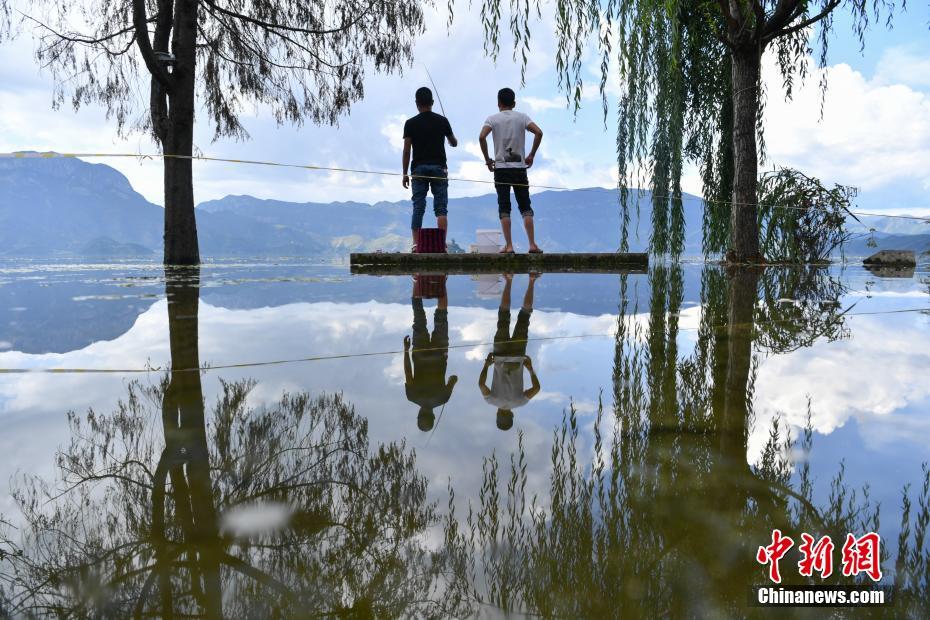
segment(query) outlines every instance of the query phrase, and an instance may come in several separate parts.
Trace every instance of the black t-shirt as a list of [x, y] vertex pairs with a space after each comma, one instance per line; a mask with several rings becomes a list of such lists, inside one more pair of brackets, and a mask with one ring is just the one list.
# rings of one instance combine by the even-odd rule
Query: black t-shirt
[[407, 120], [405, 124], [403, 137], [411, 139], [413, 152], [411, 166], [414, 167], [421, 164], [446, 165], [447, 163], [444, 145], [445, 137], [453, 135], [451, 127], [448, 121], [444, 116], [428, 111]]

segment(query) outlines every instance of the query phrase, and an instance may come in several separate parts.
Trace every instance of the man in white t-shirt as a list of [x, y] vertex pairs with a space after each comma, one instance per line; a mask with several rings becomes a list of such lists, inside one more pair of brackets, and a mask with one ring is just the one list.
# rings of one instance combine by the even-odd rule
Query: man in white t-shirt
[[[540, 384], [529, 357], [526, 353], [530, 318], [533, 308], [534, 286], [539, 274], [531, 273], [521, 309], [519, 313], [512, 335], [510, 331], [510, 311], [512, 275], [506, 273], [504, 289], [502, 293], [493, 350], [487, 357], [479, 378], [479, 388], [487, 403], [497, 408], [497, 427], [501, 430], [509, 430], [513, 424], [513, 410], [528, 403], [540, 390]], [[524, 389], [524, 367], [529, 373], [532, 386], [528, 389]], [[493, 365], [493, 374], [491, 387], [486, 386], [488, 371]]]
[[[530, 253], [543, 253], [535, 241], [533, 211], [531, 207], [527, 169], [532, 166], [543, 135], [542, 130], [524, 113], [515, 111], [515, 92], [509, 88], [503, 88], [498, 93], [498, 113], [487, 118], [479, 135], [479, 142], [488, 169], [493, 172], [498, 197], [499, 215], [506, 246], [500, 252], [510, 254], [514, 252], [511, 231], [511, 211], [510, 192], [512, 187], [526, 229]], [[529, 153], [525, 153], [525, 141], [526, 131], [534, 135], [533, 143]], [[492, 134], [494, 146], [494, 159], [489, 156], [487, 134]]]

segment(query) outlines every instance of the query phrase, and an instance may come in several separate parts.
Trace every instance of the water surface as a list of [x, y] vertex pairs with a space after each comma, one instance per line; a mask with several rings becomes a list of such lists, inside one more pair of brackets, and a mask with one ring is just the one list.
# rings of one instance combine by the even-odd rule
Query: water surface
[[[1, 611], [15, 615], [373, 616], [378, 617], [529, 614], [550, 617], [755, 616], [762, 610], [747, 607], [748, 587], [767, 583], [767, 571], [754, 557], [776, 526], [798, 539], [802, 531], [837, 539], [875, 529], [882, 535], [884, 582], [899, 588], [894, 615], [924, 616], [928, 579], [923, 520], [930, 420], [930, 298], [927, 273], [885, 278], [857, 267], [729, 272], [705, 265], [654, 265], [648, 274], [505, 276], [350, 276], [345, 268], [285, 262], [216, 264], [166, 273], [157, 265], [6, 264], [0, 271], [0, 489]], [[781, 562], [787, 583], [850, 583], [850, 578], [801, 579], [795, 552]]]

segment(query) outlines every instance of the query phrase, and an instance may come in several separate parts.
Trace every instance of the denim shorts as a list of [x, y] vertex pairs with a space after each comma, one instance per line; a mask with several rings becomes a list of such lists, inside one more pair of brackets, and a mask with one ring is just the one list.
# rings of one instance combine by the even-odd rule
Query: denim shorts
[[414, 231], [422, 228], [423, 217], [425, 213], [427, 192], [431, 190], [433, 197], [433, 206], [434, 214], [438, 217], [447, 215], [448, 195], [448, 172], [445, 166], [429, 164], [416, 165], [412, 170], [412, 177], [411, 182], [413, 211], [411, 227]]

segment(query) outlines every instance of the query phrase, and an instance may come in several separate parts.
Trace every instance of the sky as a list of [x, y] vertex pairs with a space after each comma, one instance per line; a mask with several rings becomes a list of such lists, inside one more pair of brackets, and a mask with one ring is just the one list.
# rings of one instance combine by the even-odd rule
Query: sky
[[[496, 91], [506, 85], [517, 90], [517, 108], [529, 114], [546, 133], [530, 182], [566, 188], [616, 185], [615, 114], [604, 118], [596, 90], [599, 74], [597, 58], [586, 59], [584, 80], [591, 88], [576, 116], [556, 86], [554, 22], [546, 17], [536, 23], [525, 85], [520, 86], [519, 67], [510, 57], [506, 42], [496, 64], [484, 55], [477, 6], [461, 7], [449, 32], [444, 8], [428, 9], [427, 29], [415, 46], [415, 62], [400, 75], [367, 74], [364, 97], [335, 126], [278, 126], [265, 109], [252, 109], [242, 118], [251, 140], [213, 140], [207, 123], [199, 124], [194, 146], [208, 156], [400, 172], [403, 121], [416, 113], [412, 96], [417, 87], [428, 85], [427, 67], [461, 145], [448, 149], [450, 176], [489, 181], [476, 140], [484, 118], [496, 111]], [[890, 31], [880, 24], [867, 33], [863, 52], [846, 16], [838, 15], [827, 68], [829, 88], [820, 114], [819, 72], [815, 69], [790, 102], [784, 100], [771, 56], [763, 60], [767, 94], [766, 119], [767, 168], [789, 165], [828, 182], [859, 187], [858, 208], [876, 212], [930, 215], [930, 55], [930, 8], [917, 2], [898, 14]], [[29, 30], [17, 40], [0, 46], [0, 151], [31, 150], [70, 152], [157, 152], [147, 135], [117, 136], [103, 109], [91, 107], [74, 112], [68, 105], [53, 111], [51, 77], [37, 69]], [[198, 202], [239, 194], [299, 202], [404, 200], [410, 196], [398, 177], [286, 169], [212, 162], [195, 163], [195, 197]], [[120, 169], [138, 191], [155, 204], [163, 204], [160, 162], [132, 159], [96, 159]], [[457, 181], [450, 185], [451, 196], [481, 195], [489, 192], [487, 184]], [[700, 183], [695, 169], [688, 169], [683, 189], [700, 195]], [[610, 107], [615, 107], [618, 84], [610, 85]]]

